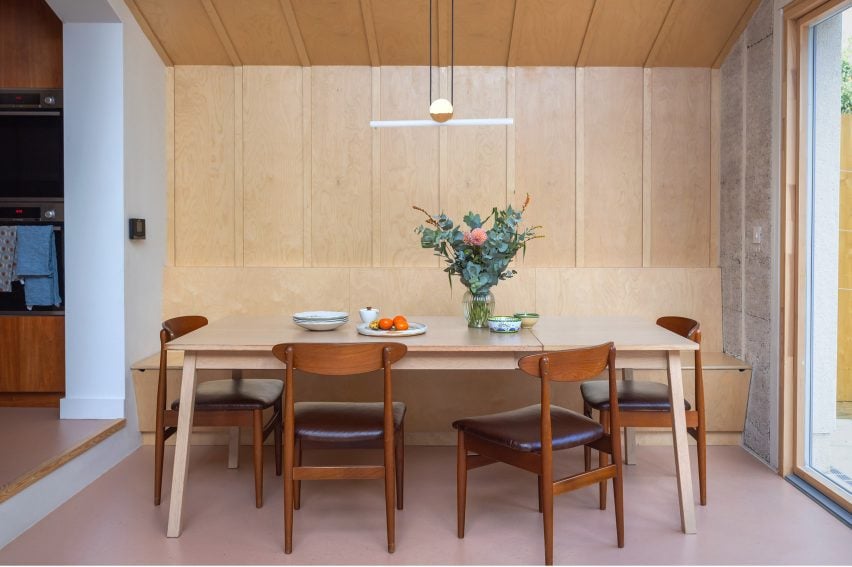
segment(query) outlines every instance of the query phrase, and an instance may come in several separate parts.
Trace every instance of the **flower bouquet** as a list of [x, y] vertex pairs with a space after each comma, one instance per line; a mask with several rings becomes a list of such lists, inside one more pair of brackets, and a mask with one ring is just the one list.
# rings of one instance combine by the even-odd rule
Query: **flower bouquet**
[[[541, 226], [534, 226], [521, 230], [519, 225], [530, 199], [528, 194], [519, 212], [510, 206], [503, 210], [493, 208], [491, 214], [483, 220], [480, 215], [470, 212], [462, 218], [467, 230], [444, 214], [432, 215], [422, 208], [413, 207], [427, 215], [426, 225], [419, 226], [416, 231], [421, 237], [421, 247], [433, 249], [434, 253], [445, 261], [448, 266], [444, 268], [452, 286], [452, 276], [457, 275], [467, 290], [464, 300], [466, 318], [470, 327], [486, 327], [488, 318], [494, 313], [494, 298], [490, 291], [498, 282], [512, 277], [517, 272], [507, 268], [519, 250], [525, 251], [527, 241], [544, 237], [535, 233]], [[484, 225], [491, 220], [491, 227], [486, 229]]]

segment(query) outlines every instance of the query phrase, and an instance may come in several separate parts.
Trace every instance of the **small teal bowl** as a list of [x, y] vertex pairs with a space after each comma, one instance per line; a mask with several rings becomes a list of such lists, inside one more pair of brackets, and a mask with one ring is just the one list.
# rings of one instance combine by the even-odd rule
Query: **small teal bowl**
[[488, 318], [488, 324], [491, 331], [499, 333], [515, 333], [519, 331], [521, 327], [521, 319], [516, 317], [508, 316], [497, 316]]

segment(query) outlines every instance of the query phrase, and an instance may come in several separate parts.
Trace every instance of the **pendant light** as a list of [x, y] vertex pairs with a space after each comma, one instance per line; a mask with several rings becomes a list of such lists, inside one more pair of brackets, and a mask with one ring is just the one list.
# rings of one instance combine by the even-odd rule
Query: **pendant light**
[[454, 6], [455, 0], [451, 0], [451, 16], [450, 81], [450, 99], [440, 98], [433, 100], [432, 87], [433, 24], [432, 20], [433, 10], [433, 0], [429, 0], [429, 112], [432, 120], [378, 120], [370, 121], [370, 126], [375, 128], [388, 127], [411, 127], [480, 125], [513, 125], [513, 118], [456, 119], [452, 119], [454, 109], [453, 105], [454, 83]]

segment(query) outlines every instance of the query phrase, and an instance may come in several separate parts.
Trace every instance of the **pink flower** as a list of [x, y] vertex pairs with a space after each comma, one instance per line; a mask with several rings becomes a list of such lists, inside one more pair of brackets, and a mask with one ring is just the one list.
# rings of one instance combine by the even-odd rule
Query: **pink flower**
[[463, 233], [463, 240], [465, 244], [476, 246], [482, 246], [486, 242], [488, 237], [486, 231], [481, 228], [476, 228], [471, 231]]

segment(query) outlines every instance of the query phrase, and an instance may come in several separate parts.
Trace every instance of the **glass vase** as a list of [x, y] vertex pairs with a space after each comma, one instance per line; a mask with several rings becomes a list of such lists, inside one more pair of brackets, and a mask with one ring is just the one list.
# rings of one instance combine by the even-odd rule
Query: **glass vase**
[[464, 315], [469, 327], [480, 328], [488, 327], [488, 318], [494, 314], [495, 310], [495, 299], [493, 294], [489, 291], [479, 292], [474, 294], [469, 290], [463, 295], [463, 301]]

